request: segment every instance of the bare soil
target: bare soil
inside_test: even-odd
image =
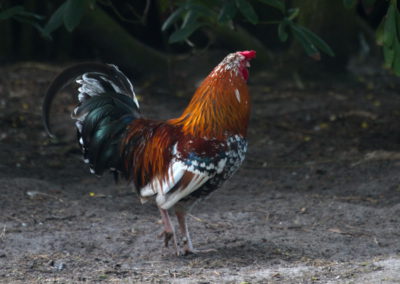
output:
[[[333,77],[313,81],[293,79],[291,74],[279,78],[271,73],[256,73],[250,82],[253,105],[249,134],[249,151],[246,162],[238,173],[209,199],[199,204],[191,213],[189,221],[195,247],[214,251],[182,257],[174,256],[172,248],[163,248],[162,240],[157,237],[161,231],[160,218],[154,204],[141,205],[135,193],[124,182],[116,185],[110,174],[99,178],[93,176],[82,162],[74,137],[74,130],[68,114],[73,105],[68,93],[60,94],[54,107],[55,128],[63,139],[51,143],[42,129],[40,109],[43,92],[60,68],[38,64],[21,64],[0,68],[0,283],[62,283],[83,282],[140,283],[144,282],[167,283],[400,283],[400,107],[399,81],[376,68],[344,77]],[[166,118],[179,114],[188,102],[189,96],[179,97],[149,88],[154,82],[141,82],[137,87],[144,113],[151,117]]]

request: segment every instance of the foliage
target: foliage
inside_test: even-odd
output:
[[[276,21],[266,22],[260,21],[259,17],[250,1],[246,0],[231,0],[205,1],[188,0],[177,2],[175,9],[165,21],[161,29],[165,31],[174,26],[174,30],[169,37],[169,42],[174,43],[188,40],[191,35],[200,28],[205,26],[212,27],[216,25],[227,25],[232,27],[239,13],[248,22],[254,25],[259,24],[277,24],[277,30],[279,38],[283,43],[289,39],[289,32],[301,44],[307,54],[314,59],[319,59],[321,51],[331,56],[335,55],[328,44],[313,32],[295,22],[296,18],[300,12],[298,8],[292,9],[287,9],[284,1],[278,0],[257,0],[261,3],[279,11],[282,18]]]
[[[388,8],[386,15],[380,24],[376,32],[376,38],[379,45],[383,46],[384,62],[384,66],[393,70],[396,75],[400,75],[400,41],[399,37],[400,33],[400,16],[397,5],[397,1],[392,0]]]
[[[389,69],[393,70],[396,75],[400,76],[400,14],[398,10],[397,4],[397,0],[390,0],[388,8],[385,17],[383,18],[376,31],[376,40],[378,45],[382,46],[384,58],[384,66]],[[356,4],[357,0],[343,0],[343,4],[348,8],[353,8]],[[375,4],[376,0],[364,0],[363,4],[367,7],[371,8]]]
[[[321,52],[333,56],[333,51],[323,39],[305,26],[300,25],[297,20],[302,11],[298,8],[286,5],[291,1],[277,0],[161,0],[152,2],[147,0],[143,13],[134,11],[133,17],[138,19],[141,24],[145,25],[150,3],[158,3],[163,13],[161,17],[167,16],[160,29],[168,34],[169,44],[184,42],[191,44],[190,39],[196,31],[207,29],[211,30],[216,27],[228,27],[234,29],[235,25],[243,22],[247,24],[258,25],[271,24],[277,26],[277,36],[281,42],[286,42],[291,39],[298,42],[303,48],[307,55],[318,60]],[[0,3],[0,21],[13,20],[28,24],[37,29],[44,36],[50,39],[53,32],[62,27],[71,32],[78,26],[87,11],[99,4],[106,8],[124,21],[134,23],[131,19],[124,18],[115,6],[112,0],[60,0],[61,4],[44,23],[45,17],[37,13],[28,11],[21,5],[16,5],[6,8]],[[376,31],[376,38],[378,45],[382,46],[385,67],[393,70],[395,74],[400,76],[400,16],[397,5],[397,0],[386,0],[388,7],[387,11]],[[360,5],[367,9],[372,9],[378,0],[342,0],[343,5],[347,8],[356,11]],[[264,10],[271,11],[275,19],[267,21],[263,20],[259,8],[263,6]]]
[[[41,20],[45,19],[45,17],[31,12],[26,11],[24,7],[20,5],[14,6],[4,10],[0,12],[0,20],[4,20],[13,19],[25,23],[29,24],[33,26],[44,36],[51,39],[51,33],[57,29],[63,24],[69,32],[72,32],[79,24],[83,16],[85,11],[90,4],[93,5],[96,0],[66,0],[53,14],[50,18],[46,25],[43,27],[40,21]]]
[[[45,26],[43,30],[43,35],[49,38],[51,37],[51,33],[60,27],[64,24],[65,28],[71,33],[79,24],[86,10],[89,6],[94,4],[95,0],[66,0],[53,14]]]
[[[13,19],[18,21],[24,23],[31,25],[41,32],[43,32],[43,28],[42,27],[39,23],[40,20],[44,19],[44,17],[40,15],[30,12],[26,11],[23,6],[17,5],[4,10],[0,11],[0,21],[3,20]]]
[[[261,24],[276,24],[279,38],[282,42],[287,41],[290,34],[299,42],[309,56],[315,59],[320,59],[320,51],[332,56],[334,55],[332,49],[321,38],[311,31],[295,22],[297,15],[300,13],[299,9],[287,9],[284,1],[280,0],[256,0],[260,3],[278,11],[282,15],[280,20],[269,22],[264,22],[260,20],[258,15],[253,6],[249,0],[219,0],[215,1],[201,0],[188,0],[182,1],[176,0],[170,2],[173,7],[164,4],[164,8],[172,8],[172,13],[168,17],[162,25],[161,30],[166,31],[174,26],[173,32],[169,36],[169,43],[171,44],[185,41],[190,43],[189,38],[194,32],[204,27],[213,27],[217,25],[233,27],[239,16],[246,21],[254,25]],[[14,18],[18,20],[28,22],[36,27],[44,37],[50,38],[53,32],[63,26],[65,27],[67,31],[72,32],[80,23],[87,9],[95,6],[97,2],[107,6],[111,6],[116,13],[115,8],[110,1],[102,0],[66,0],[55,10],[43,28],[37,20],[44,19],[41,16],[25,11],[22,6],[15,6],[0,13],[0,19]]]

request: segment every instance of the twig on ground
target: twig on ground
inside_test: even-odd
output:
[[[400,152],[395,152],[389,151],[380,150],[376,151],[373,151],[366,154],[365,154],[364,158],[363,158],[356,162],[350,165],[353,167],[357,166],[361,164],[369,161],[384,160],[400,160]]]

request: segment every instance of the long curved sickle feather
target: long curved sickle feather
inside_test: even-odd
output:
[[[50,126],[49,120],[50,110],[52,103],[55,97],[58,92],[69,84],[78,77],[83,74],[89,72],[95,72],[102,73],[110,77],[123,83],[122,87],[124,87],[125,91],[130,92],[130,87],[116,70],[113,66],[100,63],[90,62],[83,63],[71,66],[66,69],[57,76],[49,87],[44,98],[42,106],[42,118],[45,130],[50,137],[55,138],[55,136],[52,132]]]

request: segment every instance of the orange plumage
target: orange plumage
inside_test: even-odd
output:
[[[178,132],[172,127],[168,126],[165,122],[142,119],[138,119],[133,121],[127,128],[127,131],[121,143],[120,149],[121,155],[129,157],[129,159],[125,159],[125,168],[129,170],[128,175],[138,189],[143,187],[156,177],[161,180],[167,171],[169,163],[172,157],[170,149],[171,145],[176,142],[176,138],[173,132]],[[133,140],[137,141],[134,148],[130,151],[125,147]]]
[[[183,253],[192,253],[193,249],[185,220],[185,212],[199,199],[209,194],[216,189],[235,172],[243,161],[247,146],[246,138],[250,109],[250,100],[247,87],[249,61],[256,56],[254,51],[244,51],[230,54],[211,72],[196,91],[189,104],[180,117],[166,121],[156,121],[143,118],[131,82],[115,65],[87,64],[70,67],[58,76],[50,87],[44,101],[43,110],[46,130],[51,134],[48,123],[50,105],[57,91],[64,85],[74,79],[80,84],[78,98],[80,102],[75,109],[72,116],[76,121],[78,140],[83,152],[84,159],[93,173],[100,175],[104,170],[109,169],[116,174],[121,174],[133,183],[142,201],[154,199],[160,210],[164,227],[165,245],[172,237],[177,254],[181,253],[174,230],[169,217],[168,210],[174,207],[183,241]]]
[[[176,119],[169,120],[168,123],[175,125],[182,126],[183,133],[196,136],[222,139],[227,132],[232,133],[237,133],[246,136],[247,129],[250,110],[250,105],[247,85],[241,74],[231,74],[231,72],[217,72],[215,69],[203,82],[197,90],[188,106],[180,117]],[[236,93],[241,97],[238,99]]]

